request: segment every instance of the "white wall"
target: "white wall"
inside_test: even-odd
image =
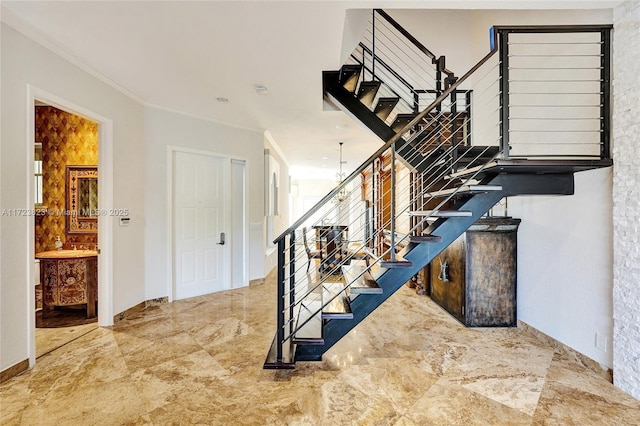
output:
[[[260,253],[256,246],[255,251],[262,254],[264,257],[263,275],[255,278],[265,277],[271,270],[277,266],[277,252],[272,244],[274,239],[284,232],[289,227],[290,221],[289,212],[290,178],[289,165],[278,146],[276,141],[272,138],[268,132],[265,132],[264,139],[264,149],[269,151],[269,153],[276,161],[279,165],[279,190],[278,194],[279,202],[279,214],[273,217],[273,239],[267,235],[267,225],[265,221],[264,227],[264,244]]]
[[[27,109],[34,107],[27,104],[27,84],[32,85],[113,121],[113,179],[114,207],[130,209],[131,225],[125,228],[118,227],[113,217],[113,276],[114,312],[120,312],[144,300],[144,270],[141,266],[144,259],[144,192],[141,183],[144,179],[143,120],[143,108],[139,103],[124,95],[6,25],[1,23],[1,80],[2,90],[1,107],[2,113],[0,149],[2,153],[0,172],[2,182],[12,182],[2,188],[1,209],[33,208],[27,204],[27,185],[33,184],[27,173]],[[27,253],[27,235],[29,227],[33,226],[33,217],[14,217],[2,217],[0,233],[2,238],[0,286],[1,292],[0,371],[28,358],[27,326],[32,311],[28,305],[29,292],[34,288],[27,280],[27,269],[33,265],[33,253]]]
[[[298,220],[308,209],[314,205],[308,206],[306,211],[304,204],[306,198],[309,200],[316,199],[318,201],[336,187],[336,178],[302,178],[298,176],[292,179],[292,190],[293,194],[292,201],[292,221]],[[322,212],[312,216],[316,220],[321,217],[326,210],[323,209]],[[309,221],[309,226],[311,225],[311,221]],[[333,206],[329,205],[329,208]]]
[[[614,357],[613,364],[615,384],[640,400],[640,225],[639,221],[640,199],[640,83],[638,76],[640,72],[640,3],[628,1],[615,10],[614,35],[614,121],[613,125],[614,143],[614,207],[613,212],[614,234]]]
[[[262,224],[264,208],[263,199],[264,190],[263,179],[263,139],[262,132],[234,127],[152,107],[146,107],[144,112],[145,158],[147,164],[144,185],[145,190],[146,222],[145,278],[146,286],[145,300],[167,296],[169,287],[166,262],[168,249],[167,186],[168,173],[167,166],[168,145],[211,152],[246,160],[248,196],[248,220],[250,224]],[[249,229],[249,279],[264,278],[264,244],[261,230]]]
[[[611,340],[613,331],[612,290],[613,273],[612,269],[613,231],[611,222],[612,200],[612,175],[611,168],[575,174],[576,194],[568,197],[514,197],[509,200],[509,214],[522,219],[518,240],[518,315],[519,319],[608,367],[613,365]],[[442,11],[411,11],[393,10],[390,14],[437,55],[446,55],[448,65],[459,77],[489,52],[489,27],[493,25],[556,24],[611,24],[612,10],[562,11],[494,11],[490,10]],[[599,338],[596,348],[596,332]]]
[[[415,37],[437,56],[445,55],[447,66],[457,76],[461,76],[490,51],[489,39],[489,30],[492,25],[549,25],[572,24],[612,24],[612,12],[608,9],[575,10],[414,10],[392,9],[394,10],[385,10]]]
[[[613,323],[612,300],[612,282],[613,278],[612,261],[612,173],[611,168],[575,173],[575,194],[571,196],[541,197],[513,197],[508,199],[508,215],[523,219],[518,234],[518,318],[528,324],[605,366],[612,367],[612,331]],[[598,344],[603,346],[596,347],[596,332],[599,336]]]

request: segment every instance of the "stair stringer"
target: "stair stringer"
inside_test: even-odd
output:
[[[355,121],[361,123],[369,129],[384,142],[388,142],[397,133],[390,127],[354,95],[342,86],[338,81],[339,71],[323,71],[324,97],[339,108],[348,115]],[[400,161],[408,168],[413,171],[420,171],[429,165],[424,161],[425,155],[420,153],[416,156],[415,148],[401,137],[396,143],[396,153]]]
[[[472,212],[471,216],[439,219],[430,226],[428,230],[431,235],[436,235],[442,238],[439,242],[410,243],[399,255],[412,263],[412,267],[406,268],[379,270],[384,272],[374,278],[382,289],[382,294],[360,295],[350,302],[354,318],[350,320],[330,320],[325,323],[323,330],[324,344],[297,346],[294,361],[318,361],[322,359],[322,355],[398,290],[418,272],[453,242],[492,207],[504,197],[520,195],[572,195],[574,191],[573,173],[536,175],[529,174],[500,174],[490,179],[486,179],[488,185],[502,185],[502,191],[493,191],[474,195],[455,207],[459,210],[467,210]]]

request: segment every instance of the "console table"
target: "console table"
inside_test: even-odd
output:
[[[93,250],[54,250],[37,253],[35,257],[40,260],[40,277],[43,288],[42,307],[42,314],[44,318],[53,311],[55,306],[66,306],[86,304],[87,318],[92,318],[96,316],[97,285],[97,252]]]

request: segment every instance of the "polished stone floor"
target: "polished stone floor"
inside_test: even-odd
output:
[[[36,328],[35,332],[36,344],[36,357],[38,358],[90,332],[98,327],[97,318],[86,319],[86,309],[74,309],[66,308],[54,311],[44,318],[41,310],[36,312]]]
[[[108,329],[99,328],[40,358],[35,367],[0,386],[0,425],[401,425],[640,425],[640,403],[575,361],[549,347],[521,329],[465,329],[426,298],[405,287],[329,351],[321,363],[299,363],[294,371],[265,371],[261,367],[274,332],[275,285],[271,283],[155,306]]]

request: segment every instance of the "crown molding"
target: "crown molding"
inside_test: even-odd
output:
[[[278,154],[287,167],[290,168],[291,166],[283,151],[281,149],[271,134],[268,130],[264,130],[264,136],[268,141],[269,143]]]
[[[143,104],[146,107],[180,115],[191,118],[209,122],[234,128],[252,132],[261,133],[265,132],[265,129],[254,128],[220,120],[205,116],[179,110],[174,108],[156,104],[144,101]]]
[[[42,32],[24,20],[2,5],[0,3],[0,21],[40,45],[77,67],[124,95],[137,102],[144,105],[145,101],[138,95],[120,85],[108,77],[70,53]]]

